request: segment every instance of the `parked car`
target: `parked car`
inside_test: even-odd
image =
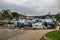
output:
[[[47,19],[45,19],[45,21],[47,24],[47,28],[54,28],[56,24],[55,23],[53,19],[49,18]]]
[[[17,23],[18,26],[21,27],[32,27],[32,23],[28,22],[27,19],[20,19]]]
[[[43,29],[43,24],[41,20],[36,20],[32,25],[33,30],[35,28],[39,28]]]

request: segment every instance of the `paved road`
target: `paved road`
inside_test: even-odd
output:
[[[27,30],[26,33],[22,34],[20,34],[10,39],[7,40],[40,40],[40,39],[42,36],[43,35],[47,33],[47,32],[54,31],[52,30]]]

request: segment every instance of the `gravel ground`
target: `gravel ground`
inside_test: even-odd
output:
[[[47,32],[54,31],[52,30],[28,30],[27,33],[26,33],[19,35],[16,36],[10,39],[7,40],[40,40],[40,39],[42,36],[43,35],[47,33]]]
[[[25,33],[24,30],[14,29],[0,29],[0,40],[6,40],[13,37],[18,35],[21,34]]]
[[[43,35],[47,33],[48,32],[55,30],[55,29],[43,30],[25,30],[13,29],[0,29],[0,40],[40,40],[40,39],[42,36]]]

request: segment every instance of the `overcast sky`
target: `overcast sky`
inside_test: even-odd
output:
[[[5,9],[11,9],[9,10],[14,11],[24,14],[25,12],[25,14],[31,16],[31,15],[35,16],[33,15],[38,16],[44,15],[47,14],[50,10],[51,14],[55,14],[60,11],[60,5],[59,7],[60,3],[59,5],[60,1],[60,0],[0,0],[0,10]]]

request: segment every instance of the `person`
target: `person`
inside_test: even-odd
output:
[[[46,21],[44,25],[45,26],[47,27],[48,26]]]

